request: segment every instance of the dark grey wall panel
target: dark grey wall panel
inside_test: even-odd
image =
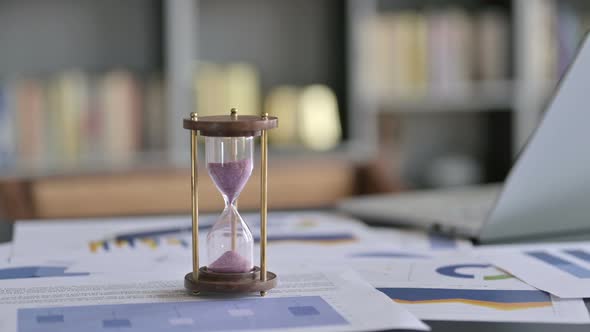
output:
[[[154,68],[160,65],[161,27],[158,1],[134,0],[119,1],[115,0],[53,0],[49,1],[35,0],[0,0],[0,74],[52,72],[57,70],[75,67],[98,70],[115,66],[123,66],[141,70]]]

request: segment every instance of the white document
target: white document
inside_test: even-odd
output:
[[[525,282],[539,289],[546,291],[563,298],[590,298],[590,242],[572,242],[570,243],[557,243],[553,244],[547,243],[524,245],[500,245],[479,247],[477,251],[478,255],[500,268],[509,272]]]
[[[374,241],[385,244],[397,246],[401,248],[411,249],[428,250],[440,251],[451,250],[469,250],[473,246],[470,240],[455,238],[450,237],[436,233],[428,233],[423,231],[393,228],[378,227],[374,227],[369,230]]]
[[[176,216],[172,217],[155,217],[71,220],[66,222],[57,220],[40,222],[32,221],[20,221],[15,224],[13,257],[37,256],[41,254],[47,256],[61,255],[67,253],[84,251],[89,254],[97,255],[139,251],[146,253],[155,253],[178,249],[190,252],[191,240],[191,221],[189,216]],[[281,213],[269,213],[268,230],[268,242],[273,245],[294,243],[315,246],[369,242],[374,241],[368,231],[368,227],[359,221],[334,214],[311,212]],[[199,224],[201,238],[205,237],[217,215],[206,215],[200,217]],[[243,218],[247,221],[255,238],[259,237],[259,214],[244,214]]]
[[[155,255],[146,255],[140,252],[120,253],[116,255],[79,256],[71,255],[59,257],[15,258],[8,263],[0,263],[0,280],[36,278],[78,277],[115,276],[125,275],[127,273],[143,272],[148,273],[159,270],[165,271],[170,275],[182,276],[191,270],[192,261],[191,256],[185,253],[179,254],[175,253]]]
[[[146,252],[153,251],[163,247],[173,247],[186,246],[186,243],[180,243],[166,239],[157,242],[148,236],[139,238],[131,243],[127,241],[117,241],[116,237],[120,234],[149,234],[153,232],[160,233],[160,237],[166,237],[160,231],[164,229],[170,231],[187,229],[191,225],[189,217],[180,216],[172,217],[156,217],[110,218],[95,219],[38,221],[19,221],[15,223],[13,234],[13,257],[24,257],[53,256],[60,257],[65,253],[69,254],[82,252],[93,254],[119,252],[142,251]]]
[[[399,260],[418,261],[428,260],[451,255],[457,255],[458,251],[441,251],[423,250],[408,248],[403,248],[393,245],[385,245],[375,242],[375,244],[370,245],[363,243],[355,243],[334,245],[314,246],[305,246],[294,244],[270,245],[267,252],[269,264],[283,264],[286,262],[293,264],[300,262],[304,264],[307,262],[319,265],[326,263],[336,263],[353,266],[357,260],[361,260],[369,258],[383,260],[388,260],[395,259]]]
[[[189,215],[169,217],[90,219],[71,221],[20,221],[15,224],[13,257],[61,257],[65,254],[100,256],[101,255],[114,256],[113,254],[140,252],[152,256],[184,252],[190,254],[191,240],[190,228],[191,224]],[[359,221],[335,214],[311,212],[279,213],[269,214],[268,235],[268,243],[275,251],[283,247],[288,251],[293,246],[324,254],[331,249],[340,248],[344,251],[349,247],[381,244],[404,251],[417,251],[431,250],[452,252],[456,250],[469,250],[471,246],[470,242],[411,230],[379,229],[374,230]],[[216,215],[208,215],[200,217],[200,236],[203,244],[210,225],[215,221]],[[257,214],[244,214],[244,218],[250,226],[255,238],[259,236],[259,218]],[[199,250],[202,257],[206,253],[206,247],[202,245]]]
[[[279,269],[279,286],[264,297],[255,294],[241,297],[196,297],[188,295],[184,289],[182,277],[164,272],[147,274],[126,274],[124,278],[96,277],[47,278],[0,281],[0,330],[7,332],[60,331],[64,332],[122,330],[132,332],[155,332],[168,331],[174,328],[181,330],[226,331],[258,330],[273,331],[369,331],[395,329],[410,329],[425,330],[429,328],[404,309],[370,286],[351,270],[344,269],[319,271],[291,272]]]
[[[560,299],[545,292],[536,289],[482,261],[478,258],[445,256],[429,260],[367,260],[354,262],[355,269],[371,284],[420,318],[428,320],[520,322],[570,323],[589,323],[590,317],[582,299]]]

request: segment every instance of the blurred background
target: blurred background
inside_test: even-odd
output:
[[[126,182],[125,174],[139,174],[146,169],[159,171],[136,179],[141,185],[126,198],[146,190],[152,195],[171,196],[148,201],[181,200],[175,208],[144,210],[145,201],[136,204],[138,210],[117,210],[112,213],[183,212],[190,208],[188,192],[188,132],[181,127],[181,119],[194,110],[201,115],[227,113],[234,106],[243,114],[267,113],[280,117],[280,129],[270,133],[271,179],[279,189],[274,190],[275,207],[294,208],[329,205],[341,197],[358,194],[465,185],[502,181],[516,155],[542,117],[542,107],[575,54],[578,44],[590,26],[590,5],[587,1],[527,0],[488,1],[438,0],[254,0],[248,1],[226,0],[101,0],[0,0],[0,176],[0,196],[6,211],[16,206],[21,213],[35,210],[34,217],[72,215],[51,207],[74,205],[64,191],[79,197],[110,180],[94,177],[90,183],[82,181],[89,176],[121,175],[113,180],[116,189],[88,194],[92,198],[105,198],[135,184]],[[324,186],[334,191],[318,194],[317,205],[291,197],[296,189],[305,196],[304,186],[313,191]],[[179,169],[184,180],[158,179],[158,175]],[[183,183],[182,190],[171,189],[165,183]]]

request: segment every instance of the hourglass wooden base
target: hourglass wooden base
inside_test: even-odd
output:
[[[271,272],[267,272],[267,280],[263,281],[260,277],[260,268],[256,266],[252,271],[244,273],[218,273],[210,271],[205,267],[201,267],[199,270],[198,280],[194,281],[193,272],[186,274],[184,282],[185,288],[195,295],[201,292],[222,293],[243,293],[260,292],[262,296],[269,290],[277,286],[277,277],[275,273]]]

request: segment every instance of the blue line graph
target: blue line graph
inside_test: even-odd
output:
[[[223,331],[227,330],[238,331],[285,328],[292,328],[349,325],[347,321],[324,300],[319,296],[304,296],[300,297],[241,299],[233,299],[163,303],[146,303],[80,306],[18,309],[18,332],[41,332],[49,331],[72,332],[94,332],[117,331],[141,332],[182,331]]]
[[[524,253],[530,256],[554,267],[575,277],[582,279],[590,279],[590,270],[586,268],[575,263],[544,251],[529,251]]]

